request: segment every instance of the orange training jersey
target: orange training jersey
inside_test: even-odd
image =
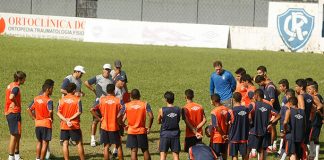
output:
[[[223,106],[219,106],[212,110],[211,114],[212,118],[212,125],[213,127],[211,135],[211,142],[214,143],[228,143],[221,137],[224,135],[228,135],[229,131],[229,128],[228,121],[230,121],[230,115],[229,110],[227,107]],[[219,127],[223,132],[223,134],[217,131],[216,127]]]
[[[110,96],[105,96],[100,98],[99,101],[99,105],[95,106],[94,110],[99,109],[101,114],[102,114],[101,123],[101,129],[105,130],[106,131],[117,131],[119,130],[118,119],[117,121],[117,116],[121,109],[121,100],[118,98],[114,96],[112,96],[108,95]]]
[[[52,128],[52,123],[50,111],[54,110],[53,109],[53,102],[50,98],[50,97],[42,95],[38,95],[40,96],[35,97],[30,107],[29,108],[30,110],[35,112],[36,119],[35,120],[35,126],[37,127],[41,127]]]
[[[145,126],[146,120],[146,112],[151,112],[151,109],[149,105],[145,102],[138,100],[133,100],[125,105],[125,113],[127,118],[128,124],[128,128],[127,133],[130,134],[147,134]]]
[[[6,101],[5,104],[5,110],[4,108],[5,115],[8,115],[10,113],[20,113],[21,111],[21,95],[19,86],[18,82],[14,82],[10,83],[7,87],[5,94],[6,94],[5,101]],[[10,96],[11,93],[12,95],[12,90],[17,87],[19,90],[17,94],[18,95],[15,95],[14,99],[16,100],[17,104],[18,105],[16,105],[12,108],[10,108],[10,105],[13,101],[9,98]]]
[[[237,83],[236,89],[235,92],[237,92],[241,93],[242,96],[246,94],[247,92],[247,88],[244,87],[243,83]]]
[[[203,120],[204,115],[204,111],[203,107],[199,104],[192,102],[186,104],[183,109],[185,110],[185,117],[192,126],[196,128]],[[194,137],[195,135],[190,128],[186,126],[186,137]],[[203,131],[201,127],[197,132],[203,135]]]
[[[256,87],[254,86],[249,86],[247,89],[246,93],[244,94],[242,94],[242,105],[245,105],[243,106],[248,107],[251,102],[251,100],[249,96],[249,93],[252,92],[253,94],[256,89]]]
[[[74,95],[69,95],[69,94],[60,99],[58,108],[58,112],[60,112],[65,118],[69,118],[79,112],[82,112],[82,104],[79,97]],[[61,125],[61,130],[73,130],[80,129],[80,117],[76,117],[75,119],[69,121],[73,124],[72,125],[70,128],[66,123],[67,122],[61,121],[60,127]]]

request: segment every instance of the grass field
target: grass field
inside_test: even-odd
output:
[[[189,48],[157,46],[117,45],[107,44],[87,43],[68,41],[50,40],[7,37],[0,36],[0,87],[1,95],[0,102],[1,109],[3,113],[5,87],[13,80],[13,73],[18,70],[24,71],[27,75],[27,80],[21,88],[23,109],[22,114],[23,121],[22,128],[23,128],[20,153],[25,160],[35,159],[35,148],[36,140],[34,132],[34,123],[27,114],[26,109],[31,100],[38,94],[45,79],[51,78],[56,82],[52,98],[56,105],[61,95],[59,91],[61,83],[65,76],[72,73],[74,65],[82,65],[86,67],[86,74],[82,77],[83,81],[101,73],[103,63],[113,64],[114,59],[120,59],[123,64],[123,69],[128,73],[128,89],[138,88],[141,92],[142,98],[151,104],[155,118],[149,140],[150,151],[153,159],[159,159],[159,153],[157,149],[157,145],[159,138],[159,126],[157,122],[158,109],[164,105],[163,96],[164,92],[168,90],[173,91],[176,96],[175,104],[182,107],[185,103],[184,96],[184,90],[190,88],[195,91],[195,101],[203,105],[209,122],[210,118],[209,114],[212,108],[209,99],[209,76],[213,71],[212,62],[217,59],[223,61],[223,67],[233,73],[239,67],[245,67],[250,75],[254,75],[258,66],[263,64],[267,67],[270,78],[276,83],[283,78],[287,78],[294,88],[294,81],[298,78],[312,77],[319,82],[320,92],[324,96],[324,56],[315,54],[288,53],[261,51],[246,51],[223,49],[211,49]],[[84,112],[81,116],[81,126],[83,134],[87,159],[102,159],[102,146],[90,147],[90,126],[92,119],[89,109],[96,97],[83,85],[86,96],[82,99]],[[7,150],[9,133],[5,116],[0,116],[0,152],[0,159],[7,159]],[[59,143],[59,118],[55,116],[53,131],[53,138],[50,144],[53,159],[62,159],[62,152]],[[77,159],[76,147],[70,147],[71,159]],[[181,142],[183,146],[185,124],[181,121]],[[130,152],[123,144],[125,159],[130,159]],[[324,143],[321,143],[321,158],[324,159]],[[180,155],[182,160],[186,159],[186,155],[183,151]],[[320,140],[324,140],[323,131]],[[204,143],[209,140],[205,136]],[[139,159],[143,158],[141,153]],[[123,137],[124,142],[127,137]],[[274,159],[272,155],[269,159]]]

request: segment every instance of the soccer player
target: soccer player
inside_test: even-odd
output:
[[[242,84],[246,89],[246,92],[244,94],[240,94],[242,95],[242,105],[246,106],[247,108],[250,105],[251,101],[252,98],[253,100],[253,96],[255,89],[256,91],[256,87],[253,84],[253,82],[251,76],[249,74],[246,74],[242,75],[242,76],[240,80]]]
[[[295,88],[295,92],[297,93],[298,103],[298,108],[300,109],[304,109],[305,113],[305,119],[306,123],[305,130],[306,130],[305,134],[305,138],[304,143],[308,145],[309,145],[309,138],[311,127],[311,123],[310,119],[311,113],[313,106],[313,97],[306,92],[307,82],[303,79],[298,79],[294,82],[296,83]]]
[[[63,140],[63,155],[65,160],[69,160],[69,147],[68,149],[70,139],[75,142],[78,148],[78,152],[80,160],[84,160],[85,159],[84,154],[84,150],[82,137],[82,133],[80,127],[80,116],[82,113],[82,103],[80,99],[80,97],[75,94],[77,88],[76,84],[72,83],[69,83],[66,88],[66,90],[67,94],[63,97],[61,98],[59,102],[57,114],[61,121],[60,124],[61,131],[60,135],[60,139]]]
[[[173,105],[174,101],[174,93],[169,91],[168,91],[164,94],[164,98],[166,102],[166,106],[159,109],[158,119],[158,123],[161,124],[160,135],[160,141],[159,145],[160,157],[161,160],[166,160],[168,150],[169,150],[170,147],[173,157],[174,160],[179,160],[179,153],[181,149],[180,142],[180,129],[179,124],[181,116],[181,109],[178,107]]]
[[[231,125],[229,133],[229,155],[232,156],[233,160],[237,160],[238,158],[238,151],[241,154],[243,159],[247,160],[248,158],[247,149],[247,145],[249,128],[250,120],[249,121],[250,116],[249,112],[249,108],[246,107],[241,105],[241,102],[242,96],[239,92],[235,92],[233,95],[233,109],[229,111],[231,120],[230,123]]]
[[[149,160],[151,159],[149,151],[148,140],[147,136],[150,132],[154,117],[153,118],[153,113],[151,109],[151,107],[147,102],[143,101],[140,100],[141,94],[140,96],[140,91],[137,89],[133,89],[131,92],[131,102],[127,103],[122,109],[119,114],[118,117],[123,117],[126,113],[126,118],[128,122],[127,126],[128,130],[127,131],[128,135],[127,138],[126,147],[131,149],[131,159],[133,160],[137,160],[138,147],[139,148],[141,149],[144,156],[144,160]],[[146,118],[148,115],[149,119],[148,127],[146,128],[145,123],[146,125]]]
[[[278,99],[279,94],[273,82],[268,79],[263,75],[256,75],[255,82],[259,84],[257,85],[262,86],[259,88],[263,89],[264,93],[264,100],[269,101],[271,105],[276,111],[277,113],[280,112],[280,108],[279,97]],[[272,127],[270,128],[271,132],[271,144],[268,149],[269,152],[273,152],[277,150],[276,142],[277,135],[276,131],[276,127]]]
[[[126,73],[123,69],[122,71],[122,64],[120,60],[115,60],[114,63],[114,70],[111,71],[110,74],[111,75],[113,80],[116,81],[117,76],[119,76],[119,75],[125,78],[125,83],[124,88],[127,93],[128,91],[127,86],[127,82],[128,82]]]
[[[111,65],[109,64],[104,64],[102,74],[96,76],[84,82],[85,86],[90,90],[96,95],[96,101],[102,96],[108,95],[106,89],[108,84],[113,84],[113,81],[110,75],[111,69]],[[96,136],[97,125],[99,121],[94,117],[93,116],[93,121],[91,127],[91,138],[90,145],[93,147],[97,146],[96,145],[95,134]],[[102,117],[101,116],[100,112],[95,113],[100,117]],[[95,84],[95,87],[92,86]]]
[[[186,105],[183,108],[183,118],[186,124],[186,128],[185,143],[184,147],[185,152],[188,152],[189,148],[202,140],[197,138],[196,135],[198,133],[203,136],[203,132],[202,128],[205,123],[206,123],[206,119],[203,107],[200,104],[193,102],[194,95],[194,91],[188,88],[185,92]]]
[[[221,105],[220,99],[220,95],[214,93],[211,97],[211,102],[214,107],[215,107],[211,112],[212,129],[211,134],[211,145],[213,149],[217,156],[218,157],[223,157],[223,159],[227,159],[228,138],[229,127],[229,123],[228,123],[230,119],[229,109],[222,104]]]
[[[236,77],[235,76],[236,82],[236,88],[235,92],[240,92],[242,96],[243,95],[246,93],[247,89],[248,88],[244,87],[241,81],[242,76],[246,74],[246,70],[242,67],[239,68],[235,71]]]
[[[321,130],[324,112],[323,106],[324,102],[323,98],[318,92],[318,85],[316,81],[315,81],[308,83],[308,93],[313,96],[314,101],[316,105],[315,106],[313,113],[313,117],[311,123],[310,141],[310,157],[316,157],[313,159],[318,160],[319,156],[319,151],[320,147],[319,138]]]
[[[26,79],[26,75],[23,71],[18,71],[14,73],[14,82],[11,83],[7,86],[5,94],[5,104],[4,113],[5,113],[9,128],[10,134],[9,147],[8,145],[9,155],[8,160],[19,160],[20,158],[19,151],[19,147],[21,135],[21,98],[20,85],[24,84],[24,83]]]
[[[29,114],[35,122],[35,132],[37,140],[38,140],[36,148],[36,160],[44,160],[47,153],[49,142],[51,140],[52,136],[52,132],[53,112],[53,102],[50,97],[52,95],[53,87],[50,83],[46,83],[42,86],[42,90],[43,94],[35,97],[31,104],[27,110]]]
[[[266,67],[261,65],[262,66],[257,67],[257,75],[261,75],[265,77],[265,79],[269,80],[270,81],[271,81],[267,74],[267,68]]]
[[[306,117],[304,109],[298,108],[297,107],[298,101],[296,97],[290,97],[288,100],[287,107],[290,109],[287,109],[284,121],[284,131],[286,142],[286,152],[290,159],[301,159],[303,155],[304,151],[306,147],[304,143],[303,142],[305,138],[305,125]]]
[[[109,147],[113,144],[115,145],[118,150],[118,157],[119,159],[123,159],[123,153],[121,145],[121,139],[119,131],[119,124],[117,124],[121,121],[118,119],[118,115],[122,107],[123,103],[120,99],[114,96],[115,88],[114,84],[108,84],[106,88],[107,94],[107,96],[105,96],[101,97],[98,102],[97,100],[98,105],[95,105],[91,110],[92,115],[99,121],[101,121],[101,130],[100,134],[101,141],[104,145],[104,159],[107,160],[109,159]],[[98,109],[102,115],[102,119],[95,113]]]
[[[279,86],[279,90],[282,94],[283,93],[281,106],[284,106],[287,102],[287,100],[286,93],[289,88],[289,83],[287,79],[282,79],[278,82]]]
[[[61,92],[63,95],[63,96],[67,94],[66,88],[69,83],[73,83],[76,84],[76,89],[75,94],[80,97],[83,96],[85,96],[84,91],[83,93],[81,89],[82,83],[81,79],[82,75],[86,73],[83,66],[75,66],[73,74],[69,75],[64,79],[62,84],[61,87]]]
[[[295,95],[295,91],[293,89],[289,89],[285,91],[284,99],[283,97],[282,100],[283,98],[282,106],[280,112],[281,117],[279,123],[280,121],[280,135],[281,139],[279,148],[278,153],[279,157],[281,154],[281,159],[284,160],[286,158],[285,147],[284,130],[284,128],[283,123],[285,118],[286,112],[289,108],[286,105],[290,97],[296,97]],[[285,102],[284,100],[285,98]]]
[[[271,145],[271,139],[269,131],[268,133],[268,128],[272,126],[273,127],[277,122],[280,118],[280,114],[277,114],[277,111],[270,105],[264,102],[263,101],[264,93],[262,89],[257,89],[254,93],[254,98],[256,102],[255,103],[251,103],[249,107],[252,116],[252,123],[253,121],[252,127],[249,132],[248,143],[249,153],[251,148],[255,148],[259,153],[259,159],[263,160],[266,159],[266,154],[265,150]],[[274,116],[273,120],[271,117]]]
[[[280,143],[278,151],[278,155],[284,154],[283,153],[284,149],[283,147],[282,149],[284,140],[283,138],[285,137],[282,137],[283,127],[283,122],[285,115],[286,108],[285,104],[287,103],[287,96],[286,92],[288,91],[289,87],[289,83],[287,79],[282,79],[278,82],[279,86],[279,90],[282,94],[283,93],[281,100],[282,100],[281,105],[280,113],[281,117],[280,122]]]
[[[232,93],[235,91],[236,87],[236,81],[232,74],[228,71],[223,69],[221,61],[214,61],[213,66],[215,70],[216,71],[212,73],[210,79],[210,95],[212,95],[216,93],[220,95],[221,99],[221,103],[230,108],[232,107],[231,101]]]

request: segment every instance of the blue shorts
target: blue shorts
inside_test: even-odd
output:
[[[212,148],[217,156],[218,157],[222,155],[222,154],[225,155],[227,154],[228,147],[228,143],[213,143],[212,146]]]
[[[179,138],[168,138],[160,137],[159,151],[162,152],[168,152],[168,151],[170,148],[172,152],[179,153],[181,149],[180,145],[180,141]]]
[[[187,152],[188,152],[190,147],[193,146],[199,142],[203,141],[201,140],[203,139],[197,139],[197,137],[195,136],[193,137],[187,137],[185,138],[184,151]]]
[[[263,136],[258,136],[250,134],[248,138],[248,147],[251,148],[255,149],[260,152],[261,149],[263,149],[263,150],[267,148],[267,147],[271,145],[271,138],[270,134],[266,134]]]
[[[82,133],[80,129],[75,129],[77,130],[61,130],[60,139],[64,141],[64,140],[68,140],[71,139],[73,141],[77,142],[82,140]]]
[[[137,134],[139,135],[132,134],[128,134],[127,136],[126,147],[129,148],[135,148],[148,149],[148,143],[147,134]]]
[[[8,123],[9,129],[11,135],[20,135],[21,133],[21,114],[19,113],[9,113],[6,117]]]
[[[35,130],[36,137],[38,140],[39,141],[51,141],[52,137],[52,130],[51,128],[41,127],[36,127]]]
[[[229,155],[232,156],[238,156],[238,153],[239,151],[241,155],[244,156],[247,154],[247,143],[229,143]]]
[[[121,137],[119,133],[119,131],[108,131],[101,129],[100,134],[100,142],[104,144],[113,144],[120,145],[121,143]]]

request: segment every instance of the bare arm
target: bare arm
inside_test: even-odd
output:
[[[70,116],[69,120],[72,120],[76,118],[82,114],[82,112],[79,112],[75,113],[71,118]]]
[[[93,116],[99,121],[102,120],[100,118],[96,113],[94,108],[91,108],[90,111]],[[117,116],[117,118],[118,118],[118,117]]]
[[[59,112],[57,112],[58,117],[63,121],[68,122],[68,120]]]
[[[203,118],[202,122],[200,122],[197,126],[197,130],[201,128],[205,125],[206,121],[205,113],[204,115],[203,113]]]
[[[197,132],[197,130],[194,126],[193,128],[193,124],[192,126],[191,124],[188,120],[188,118],[186,114],[186,110],[187,109],[183,108],[183,114],[185,123],[188,128],[195,133]]]
[[[304,99],[302,95],[298,95],[297,99],[298,97],[298,107],[299,109],[303,109],[304,111],[305,107],[305,104]]]
[[[290,110],[287,110],[285,116],[285,118],[283,124],[284,128],[284,132],[287,132],[288,128],[288,125],[287,127],[290,117]]]
[[[162,122],[163,112],[162,114],[162,109],[163,108],[159,109],[158,118],[158,124],[161,124]]]
[[[33,114],[30,108],[28,108],[27,111],[30,117],[34,120],[36,119],[34,112]]]
[[[86,87],[90,90],[96,95],[96,91],[94,87],[91,85],[90,85],[88,81],[85,81],[84,83]]]
[[[148,127],[147,130],[147,134],[151,133],[150,132],[150,128],[151,129],[154,118],[153,113],[151,112],[146,112],[148,113],[149,121]]]

